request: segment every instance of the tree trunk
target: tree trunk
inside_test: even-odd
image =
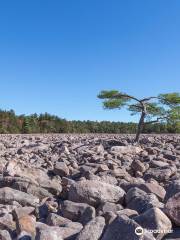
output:
[[[145,106],[143,106],[143,110],[142,110],[140,119],[138,125],[137,132],[136,133],[135,142],[139,142],[140,135],[144,127],[144,121],[146,114],[146,110]]]

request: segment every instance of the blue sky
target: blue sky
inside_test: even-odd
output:
[[[48,112],[67,119],[92,120],[133,121],[137,119],[129,116],[128,111],[106,111],[102,109],[101,102],[96,97],[100,90],[109,89],[118,89],[138,97],[155,95],[166,92],[180,92],[180,0],[170,0],[90,0],[35,0],[28,1],[20,0],[0,1],[0,84],[1,88],[0,105],[1,109],[13,109],[19,114]]]

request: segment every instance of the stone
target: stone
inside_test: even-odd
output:
[[[133,154],[137,154],[141,152],[143,150],[139,147],[133,146],[114,146],[112,147],[111,148],[111,152],[119,153],[120,154],[126,154],[128,153],[131,154],[129,153]]]
[[[152,168],[148,169],[144,176],[144,179],[147,180],[151,178],[153,178],[159,182],[163,182],[168,181],[171,176],[177,172],[175,171],[177,171],[175,167],[167,167],[161,168],[163,167],[158,167],[156,168]]]
[[[102,217],[97,217],[87,223],[77,236],[76,239],[77,240],[99,240],[102,234],[103,230],[105,226],[105,219]]]
[[[167,216],[158,208],[153,208],[149,209],[145,212],[142,214],[138,216],[133,218],[137,223],[141,225],[141,227],[152,230],[158,230],[161,232],[159,233],[154,233],[154,237],[159,240],[163,238],[164,234],[165,235],[171,231],[172,226],[171,222]]]
[[[14,223],[13,218],[11,214],[7,213],[5,214],[2,215],[4,216],[0,216],[0,229],[2,230],[6,230],[11,233],[16,229],[15,222]]]
[[[3,240],[11,240],[11,237],[8,231],[6,230],[0,230],[0,239]]]
[[[18,219],[24,216],[32,214],[35,210],[35,208],[33,207],[28,206],[30,207],[21,207],[15,208],[12,212],[14,218],[17,219]]]
[[[134,210],[126,208],[127,209],[123,209],[116,212],[118,213],[116,213],[118,216],[125,215],[129,217],[130,218],[134,218],[132,217],[138,216],[138,212]]]
[[[86,203],[93,206],[98,206],[100,203],[108,201],[109,202],[115,202],[113,203],[119,202],[123,202],[124,197],[125,193],[124,190],[117,186],[98,181],[88,180],[84,180],[70,186],[69,195],[68,194],[68,199],[75,202]]]
[[[118,211],[123,209],[123,207],[119,204],[112,203],[108,202],[103,202],[105,203],[101,203],[98,208],[97,211],[98,214],[101,215],[106,213],[107,212],[112,212],[116,213]]]
[[[65,163],[63,162],[57,162],[54,167],[54,171],[53,169],[54,174],[56,174],[61,177],[65,177],[69,175],[69,169]]]
[[[63,239],[60,234],[60,231],[58,231],[55,229],[49,228],[45,228],[47,229],[39,229],[36,237],[36,240],[63,240]]]
[[[94,207],[91,206],[85,203],[78,203],[66,200],[66,201],[63,202],[61,206],[61,210],[62,216],[69,219],[73,221],[82,223],[83,225],[90,221],[91,220],[95,217],[95,211]]]
[[[166,193],[164,201],[167,202],[167,200],[177,193],[180,192],[180,179],[176,180],[169,182],[168,187],[167,185]]]
[[[3,204],[10,204],[14,201],[16,201],[20,203],[21,205],[26,206],[26,205],[35,206],[39,203],[39,199],[36,197],[35,197],[32,195],[16,190],[13,189],[8,187],[5,187],[0,189],[0,203]]]
[[[83,228],[82,224],[81,224],[77,222],[69,222],[65,224],[61,227],[59,227],[59,229],[63,239],[75,239],[78,234],[82,229]]]
[[[35,238],[36,232],[36,219],[32,216],[29,215],[25,215],[21,217],[16,220],[16,229],[18,234],[21,234],[19,233],[24,232],[29,233],[27,234],[33,238]]]
[[[169,217],[172,221],[174,223],[178,226],[180,226],[180,192],[178,193],[175,194],[175,195],[168,199],[167,203],[165,205],[165,212]]]
[[[163,201],[166,194],[166,192],[164,188],[160,185],[159,185],[157,181],[153,180],[151,180],[151,181],[143,183],[126,183],[120,186],[126,191],[126,192],[130,190],[128,189],[135,187],[140,189],[147,193],[151,193],[155,194],[158,198],[159,200]]]
[[[71,222],[72,221],[59,215],[54,213],[50,213],[47,218],[46,221],[46,223],[50,226],[62,226],[66,224]]]
[[[145,192],[135,187],[136,188],[132,188],[127,192],[126,197],[126,207],[137,211],[140,214],[144,212],[150,208],[155,207],[163,207],[163,204],[160,203],[157,197],[153,194],[148,194]]]
[[[137,240],[155,240],[155,238],[150,234],[145,232],[144,234],[139,236],[137,235],[136,235],[135,231],[137,228],[141,228],[143,232],[143,230],[140,225],[133,220],[124,215],[120,216],[117,216],[107,227],[103,235],[101,240],[132,240],[130,239]]]
[[[131,165],[132,169],[135,171],[137,171],[142,172],[142,173],[146,171],[146,167],[145,166],[142,162],[138,160],[134,160]]]

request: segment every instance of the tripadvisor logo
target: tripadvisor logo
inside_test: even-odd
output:
[[[164,234],[171,233],[174,231],[171,229],[167,230],[169,229],[143,229],[143,228],[139,226],[139,228],[138,226],[135,230],[135,234],[139,236],[143,235],[145,232],[152,233],[152,234],[163,233]]]
[[[144,231],[142,227],[137,227],[135,230],[135,234],[139,236],[142,235],[143,235]]]

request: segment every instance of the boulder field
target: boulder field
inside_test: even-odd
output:
[[[180,240],[180,135],[142,135],[139,144],[132,144],[134,135],[93,134],[35,134],[33,135],[0,135],[0,240],[139,240]]]

